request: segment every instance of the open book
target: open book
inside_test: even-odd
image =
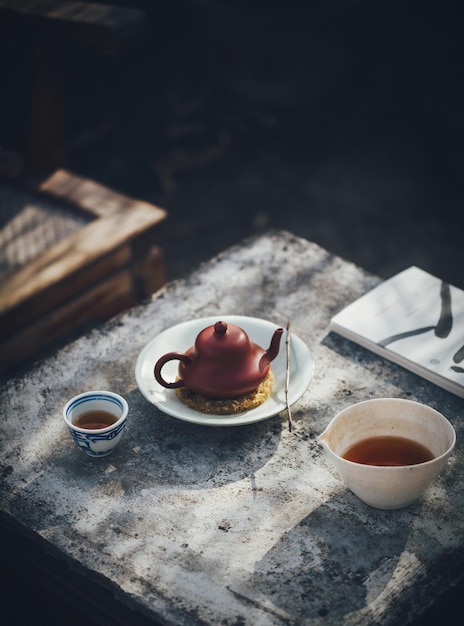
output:
[[[412,266],[382,283],[352,303],[332,318],[330,326],[333,331],[402,366],[455,394],[464,398],[464,291],[442,281],[438,278],[416,267]]]

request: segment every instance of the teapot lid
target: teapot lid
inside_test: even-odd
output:
[[[245,354],[250,350],[250,342],[248,336],[244,330],[233,324],[229,324],[223,321],[219,321],[200,332],[196,339],[195,344],[197,351],[202,353],[205,357],[216,358],[221,355],[221,358],[234,357]]]

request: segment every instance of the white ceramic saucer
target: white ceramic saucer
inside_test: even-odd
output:
[[[179,419],[197,424],[223,427],[249,424],[270,418],[286,409],[285,389],[286,367],[286,333],[283,334],[278,356],[270,363],[275,379],[273,392],[266,402],[260,406],[245,412],[228,416],[209,415],[195,410],[185,405],[178,397],[175,390],[163,388],[155,379],[153,373],[154,365],[161,356],[168,352],[184,352],[191,347],[200,331],[220,320],[237,325],[245,331],[251,340],[265,349],[269,347],[274,331],[279,327],[274,323],[261,319],[243,316],[219,316],[202,318],[178,324],[164,331],[152,339],[143,349],[137,359],[135,370],[136,381],[140,391],[147,399],[165,413]],[[314,369],[314,362],[309,350],[299,337],[291,332],[290,346],[289,405],[294,404],[304,393],[312,380]],[[163,377],[167,380],[175,380],[179,361],[169,361],[163,368]]]

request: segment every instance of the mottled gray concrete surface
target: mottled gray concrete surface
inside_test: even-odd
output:
[[[182,281],[173,282],[147,302],[85,336],[5,385],[0,398],[1,513],[42,539],[54,550],[88,575],[97,577],[130,605],[165,624],[185,626],[218,624],[256,626],[315,624],[399,624],[417,617],[447,586],[461,579],[464,545],[463,449],[462,400],[329,332],[329,317],[377,283],[378,279],[312,243],[285,232],[272,232],[227,250]],[[291,319],[293,331],[307,344],[315,360],[315,376],[309,388],[293,408],[294,432],[289,432],[285,414],[251,425],[233,428],[214,428],[186,423],[162,413],[141,395],[133,373],[138,353],[152,337],[177,323],[205,316],[237,314],[263,318],[282,325]],[[346,490],[315,441],[335,413],[352,402],[384,396],[405,397],[427,403],[446,414],[457,431],[458,443],[447,467],[423,499],[405,510],[389,512],[371,509]],[[72,442],[60,415],[68,397],[91,388],[111,389],[127,397],[130,409],[127,430],[118,448],[107,458],[95,460],[84,455]]]

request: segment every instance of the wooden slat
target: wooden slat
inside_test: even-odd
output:
[[[62,165],[65,160],[65,101],[65,95],[63,89],[63,83],[59,68],[59,58],[48,41],[37,47],[33,59],[34,69],[32,90],[30,104],[30,119],[29,132],[27,137],[26,160],[27,168],[36,168],[42,171],[50,171]]]
[[[32,323],[53,308],[58,306],[75,297],[80,293],[104,280],[108,277],[123,269],[127,269],[131,261],[131,251],[129,246],[123,246],[112,253],[98,260],[93,265],[86,265],[72,276],[64,275],[60,281],[52,282],[40,291],[35,291],[26,297],[16,302],[15,306],[5,310],[0,315],[0,339],[7,336],[12,332],[16,332],[25,326]],[[3,294],[1,289],[0,294],[0,302]],[[92,313],[89,309],[88,315]]]
[[[38,355],[43,349],[71,335],[75,335],[81,329],[101,322],[138,303],[138,296],[135,292],[133,277],[130,271],[125,270],[90,289],[64,305],[51,310],[45,315],[37,319],[30,325],[0,343],[0,374],[24,363],[27,358]]]
[[[0,286],[0,373],[20,365],[57,341],[65,339],[145,299],[164,284],[164,265],[162,252],[156,245],[160,237],[160,226],[167,215],[166,211],[149,203],[131,198],[66,170],[59,170],[45,180],[29,174],[20,175],[16,180],[66,210],[88,214],[95,219],[77,232],[62,240],[4,279]]]
[[[152,204],[133,198],[109,188],[90,179],[84,178],[62,167],[38,185],[38,191],[65,202],[70,205],[87,212],[96,217],[106,217],[117,212],[136,208],[149,210],[153,212],[153,219],[159,221],[165,220],[166,211]]]
[[[141,300],[147,298],[161,288],[165,282],[164,256],[161,249],[157,246],[152,246],[142,261],[136,266],[135,277],[135,281],[137,288]]]
[[[0,289],[0,318],[23,302],[40,294],[44,294],[52,286],[71,279],[86,267],[94,265],[99,259],[114,252],[118,247],[122,247],[159,221],[159,214],[143,206],[136,206],[130,211],[116,213],[85,226],[77,233],[61,241],[9,277]]]

